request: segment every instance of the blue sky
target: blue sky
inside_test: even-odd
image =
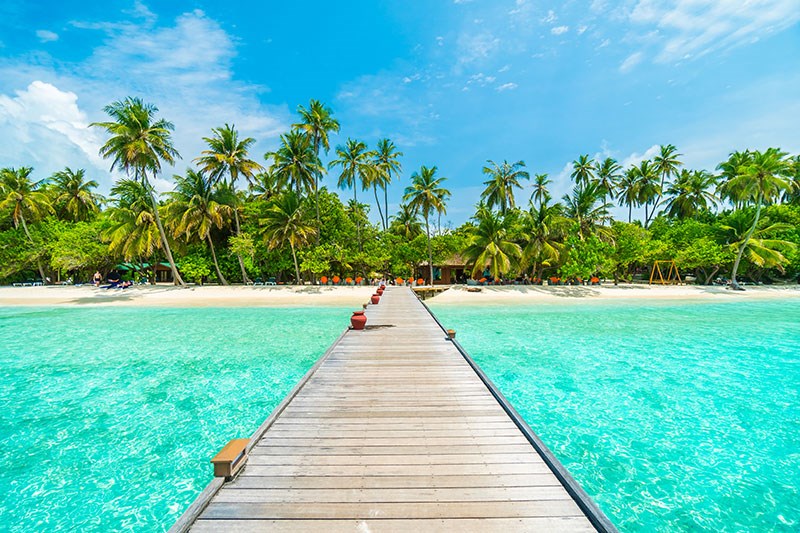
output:
[[[691,167],[712,169],[733,149],[776,147],[800,153],[800,3],[796,0],[649,0],[544,2],[536,0],[448,1],[268,2],[42,1],[5,0],[0,6],[0,166],[33,165],[41,178],[65,166],[82,167],[107,191],[114,177],[96,153],[103,136],[86,124],[103,119],[102,106],[128,95],[137,95],[159,106],[162,115],[176,124],[175,141],[184,159],[157,184],[166,191],[172,172],[182,172],[204,146],[200,138],[227,121],[257,139],[256,156],[276,146],[278,137],[294,120],[296,107],[315,97],[332,107],[343,128],[335,144],[354,136],[371,144],[388,135],[403,152],[403,180],[390,188],[390,199],[397,203],[410,174],[421,165],[437,165],[453,195],[446,218],[458,225],[469,217],[481,191],[485,160],[525,160],[531,173],[547,172],[554,179],[553,190],[558,197],[570,188],[567,165],[582,152],[630,163],[652,154],[658,144],[674,143]],[[530,191],[519,192],[518,199],[526,204]]]

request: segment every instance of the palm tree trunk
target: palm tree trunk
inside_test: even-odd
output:
[[[353,185],[354,197],[354,213],[357,230],[357,237],[359,248],[359,252],[362,252],[363,250],[361,239],[360,224],[360,219],[358,211],[359,211],[358,207],[356,185],[354,181]]]
[[[315,173],[315,181],[314,185],[315,191],[315,201],[316,219],[317,225],[316,240],[316,244],[318,247],[320,243],[321,225],[321,221],[319,203],[319,176]]]
[[[31,243],[35,246],[35,243],[28,229],[24,216],[20,213],[20,220],[22,224],[25,233]],[[41,262],[37,254],[37,259],[36,259],[38,271],[39,271],[42,282],[45,286],[47,284],[47,280]]]
[[[237,257],[240,267],[242,274],[242,279],[244,284],[246,284],[250,281],[247,275],[246,271],[241,254],[237,252]],[[235,228],[237,237],[241,236],[240,222],[238,215],[238,206],[234,205],[234,210]]]
[[[628,223],[630,224],[632,221],[632,203],[628,203],[629,211],[629,217]]]
[[[755,230],[760,217],[761,205],[761,197],[759,194],[757,205],[756,215],[753,224],[747,233],[742,243],[739,248],[734,264],[731,277],[731,285],[734,290],[745,290],[737,283],[736,277],[739,265],[744,251],[751,237]]]
[[[384,219],[382,210],[378,196],[377,191],[377,185],[373,185],[373,190],[376,203],[379,213],[379,215],[384,231],[386,231],[386,225]]]
[[[388,189],[386,185],[383,186],[384,196],[384,209],[385,223],[384,228],[388,230],[389,223],[388,204]]]
[[[219,267],[214,245],[209,233],[207,236],[207,240],[209,244],[212,255],[212,257],[217,275],[219,280],[222,285],[228,285],[228,283],[222,274]]]
[[[644,205],[645,209],[645,215],[644,224],[644,228],[647,228],[648,226],[649,217],[648,214],[648,208],[649,204],[647,201]]]
[[[302,284],[302,280],[300,276],[299,265],[297,260],[295,248],[293,244],[290,239],[290,245],[295,268],[296,276],[296,281],[298,284]]]
[[[425,221],[426,221],[427,246],[428,251],[430,283],[431,287],[433,287],[433,274],[432,255],[431,240],[430,231],[429,218],[426,213]]]
[[[158,210],[158,204],[152,188],[150,188],[150,193],[154,216],[159,232],[164,250],[172,272],[173,278],[173,283],[176,285],[185,286],[186,285],[177,269],[166,235]],[[153,266],[155,272],[156,265]]]

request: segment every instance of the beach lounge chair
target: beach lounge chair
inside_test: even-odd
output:
[[[253,284],[255,286],[260,285],[264,286],[264,282],[262,278],[261,277],[257,277],[254,281]]]
[[[276,285],[276,279],[275,277],[271,277],[266,280],[265,285]]]

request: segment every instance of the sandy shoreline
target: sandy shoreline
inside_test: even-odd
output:
[[[350,306],[357,308],[368,301],[375,287],[289,286],[208,286],[183,288],[159,285],[155,286],[137,286],[125,289],[101,289],[89,286],[0,287],[0,306],[76,306],[93,305],[159,307],[250,307],[299,306]]]
[[[206,307],[349,306],[360,308],[374,291],[375,287],[289,286],[209,286],[181,288],[161,286],[138,286],[123,290],[106,290],[90,286],[0,287],[0,306],[75,306],[94,305],[160,307]],[[541,303],[576,303],[587,300],[609,300],[642,299],[658,301],[740,301],[744,300],[800,298],[800,285],[794,286],[749,287],[745,292],[731,291],[721,287],[625,285],[606,285],[601,287],[569,286],[520,286],[480,287],[481,292],[469,292],[465,286],[456,286],[427,301],[435,304],[454,305],[521,305]]]
[[[469,292],[465,286],[456,286],[428,300],[437,304],[458,305],[519,305],[541,303],[576,303],[587,300],[642,300],[665,301],[709,301],[720,302],[752,300],[800,298],[800,285],[788,286],[761,286],[747,287],[745,291],[733,291],[717,286],[659,286],[637,285],[601,286],[521,286],[479,287],[481,292]]]

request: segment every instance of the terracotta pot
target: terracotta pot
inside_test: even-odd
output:
[[[384,290],[383,289],[379,289],[375,292],[380,296],[382,296],[384,292]]]
[[[379,288],[381,290],[385,290],[386,287],[385,284],[381,284]]]
[[[371,302],[373,305],[377,305],[379,303],[380,299],[380,295],[378,295],[377,293],[371,296]]]
[[[367,318],[364,311],[354,311],[351,317],[351,323],[352,329],[357,330],[364,330],[367,320]]]

